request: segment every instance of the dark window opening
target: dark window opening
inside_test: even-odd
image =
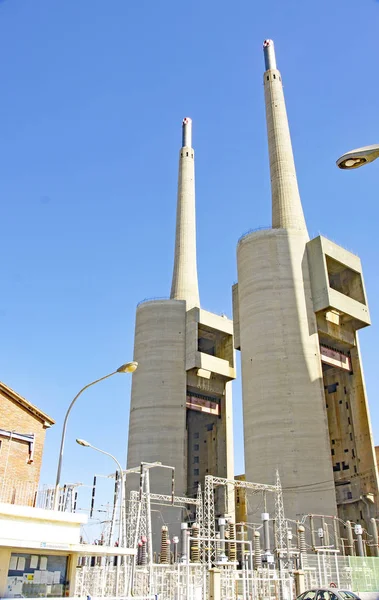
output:
[[[194,475],[198,475],[197,476],[199,475],[199,470],[200,469],[196,468],[194,470]]]
[[[348,419],[348,424],[351,425],[351,421],[349,416]]]
[[[267,76],[267,82],[269,80],[269,76]]]
[[[366,304],[363,289],[361,274],[353,270],[344,264],[341,263],[325,254],[330,289],[331,288],[348,297],[363,304]]]
[[[334,456],[335,454],[335,450],[333,449],[331,449],[331,455]]]
[[[336,472],[341,470],[341,466],[339,462],[337,462],[333,467],[333,471]]]
[[[352,499],[352,492],[350,491],[347,492],[347,497],[348,499]]]
[[[273,79],[276,79],[276,75],[274,73],[273,75]]]
[[[331,441],[333,446],[335,444],[335,440],[332,439]]]
[[[349,405],[347,401],[346,403],[346,409],[350,408],[349,407]]]
[[[349,465],[343,461],[342,464],[342,468],[343,470],[347,470],[349,469]]]
[[[338,383],[335,383],[328,385],[327,388],[326,387],[328,393],[335,393],[337,390]]]
[[[200,450],[199,449],[199,445],[198,444],[194,444],[193,450],[196,451]]]
[[[208,431],[212,431],[213,429],[214,424],[212,423],[213,424],[209,424],[206,426],[206,430]]]
[[[186,154],[187,158],[189,155],[189,153],[187,151]]]
[[[199,437],[199,432],[195,432],[193,435],[194,439],[198,439]]]
[[[349,450],[348,449],[344,449],[344,452],[347,453],[348,453]]]
[[[355,452],[353,448],[352,451],[352,458],[355,458]]]
[[[342,400],[341,401],[340,399],[339,404],[342,404]]]
[[[352,442],[353,438],[353,435],[350,431],[350,439]]]
[[[194,463],[199,463],[199,456],[194,456]]]
[[[357,473],[357,468],[355,464],[354,467],[354,472]]]
[[[199,481],[194,481],[194,485],[193,483],[194,487],[198,487],[199,483]]]

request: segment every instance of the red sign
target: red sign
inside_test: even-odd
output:
[[[347,356],[338,351],[321,345],[320,347],[321,355],[321,361],[326,364],[345,370],[350,371],[352,370],[351,365],[351,359]]]
[[[193,396],[187,396],[186,405],[188,409],[204,412],[211,414],[218,415],[220,414],[220,410],[219,403],[204,399]]]

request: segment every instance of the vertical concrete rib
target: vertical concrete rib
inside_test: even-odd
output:
[[[200,306],[197,270],[196,247],[195,189],[194,149],[192,147],[192,120],[186,117],[183,121],[182,138],[182,147],[180,151],[178,185],[176,235],[174,266],[171,293],[170,299],[185,300],[187,310]]]
[[[291,140],[280,71],[276,67],[274,44],[272,40],[264,40],[264,53],[266,70],[264,74],[264,82],[266,113],[272,196],[272,228],[279,228],[303,230],[307,235],[307,230],[300,198],[293,155]]]

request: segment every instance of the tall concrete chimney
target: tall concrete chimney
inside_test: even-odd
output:
[[[196,249],[195,189],[194,152],[192,145],[192,122],[191,118],[184,118],[182,128],[182,147],[180,151],[178,185],[175,254],[171,294],[170,299],[185,300],[187,310],[200,305],[197,270]]]
[[[272,40],[265,40],[263,45],[265,62],[264,84],[267,128],[269,152],[272,198],[272,227],[277,228],[302,230],[307,233],[305,221],[298,186],[290,134],[283,91],[281,73],[276,67],[274,44]]]
[[[264,43],[265,65],[264,82],[272,194],[272,228],[250,232],[240,239],[237,250],[238,282],[233,289],[235,341],[241,352],[245,463],[247,481],[274,483],[277,468],[282,480],[286,517],[297,520],[307,513],[333,515],[337,512],[318,331],[312,298],[310,275],[307,254],[308,235],[301,204],[297,182],[280,72],[276,68],[273,42],[267,39]],[[249,514],[248,521],[254,521],[254,514]],[[267,512],[274,509],[267,505]]]

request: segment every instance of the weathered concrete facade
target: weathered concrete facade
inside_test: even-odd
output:
[[[239,240],[237,252],[238,282],[233,288],[233,304],[235,335],[235,347],[241,350],[246,476],[248,480],[273,483],[277,467],[283,484],[286,516],[295,519],[309,513],[331,515],[339,514],[341,518],[368,525],[369,518],[377,514],[378,477],[360,359],[356,330],[370,323],[359,258],[321,237],[309,242],[298,188],[280,72],[277,70],[272,40],[264,43],[266,67],[264,81],[272,197],[272,229],[253,232]]]

